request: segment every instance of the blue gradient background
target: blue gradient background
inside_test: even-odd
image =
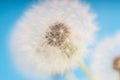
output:
[[[35,3],[38,1],[36,0],[0,0],[0,80],[29,80],[25,78],[25,77],[18,73],[18,72],[14,67],[11,61],[10,54],[8,47],[8,37],[13,27],[16,22],[27,8],[33,3]],[[118,0],[86,0],[84,1],[90,4],[92,9],[97,15],[97,19],[98,24],[100,27],[100,31],[98,33],[97,37],[97,41],[98,41],[104,38],[104,37],[113,35],[118,31],[120,31],[120,1]],[[81,80],[88,80],[84,73],[79,69],[78,69],[74,71],[74,72],[77,78]],[[56,80],[64,80],[63,77],[57,77],[53,79]],[[87,64],[87,59],[86,62]],[[88,65],[89,67],[89,64]]]

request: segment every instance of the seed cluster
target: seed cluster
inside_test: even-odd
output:
[[[120,71],[120,57],[119,57],[115,59],[113,63],[114,66],[113,66],[115,70]]]
[[[45,37],[47,40],[47,44],[53,46],[61,46],[69,35],[70,33],[68,27],[63,23],[55,23],[54,25],[50,26],[50,31],[48,32],[47,33]]]

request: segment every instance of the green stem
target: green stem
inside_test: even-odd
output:
[[[88,77],[90,80],[93,80],[93,78],[90,71],[89,70],[85,64],[81,61],[82,62],[79,62],[80,67]]]

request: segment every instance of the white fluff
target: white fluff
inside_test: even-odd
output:
[[[115,36],[111,37],[107,37],[99,43],[98,43],[94,53],[93,54],[92,61],[91,65],[92,64],[93,75],[94,75],[95,80],[119,80],[119,74],[115,69],[114,71],[113,64],[113,63],[115,59],[116,58],[120,56],[120,33],[117,33]]]
[[[86,54],[88,50],[87,47],[92,43],[93,43],[96,31],[98,30],[94,21],[95,15],[89,11],[89,6],[80,2],[77,0],[53,0],[51,1],[45,1],[45,2],[41,4],[39,3],[32,6],[32,8],[28,9],[22,17],[16,24],[16,26],[12,32],[11,41],[11,47],[13,59],[17,69],[23,73],[31,76],[38,76],[42,75],[49,76],[59,74],[63,74],[67,71],[68,71],[75,67],[73,66],[78,62],[80,61],[84,54]],[[59,49],[53,47],[47,46],[43,47],[39,45],[45,41],[43,38],[45,34],[45,33],[51,24],[55,23],[56,21],[61,22],[65,22],[63,23],[67,24],[70,29],[71,35],[71,40],[72,42],[78,49],[75,55],[70,59],[66,58],[60,51]]]

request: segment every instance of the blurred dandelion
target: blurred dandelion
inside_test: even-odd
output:
[[[27,75],[36,76],[53,76],[57,74],[61,75],[66,74],[73,69],[79,66],[80,63],[80,65],[85,71],[87,75],[90,75],[88,70],[86,68],[85,64],[82,62],[83,60],[84,55],[88,52],[88,48],[86,48],[94,42],[94,40],[95,34],[97,30],[97,29],[96,25],[94,21],[95,15],[91,12],[89,10],[89,6],[77,0],[69,1],[71,0],[52,0],[50,1],[45,1],[44,3],[40,4],[40,3],[33,5],[31,9],[27,10],[20,20],[17,23],[15,28],[12,32],[11,41],[11,49],[13,53],[13,58],[17,68],[23,73]]]
[[[119,80],[120,80],[120,57],[119,57],[115,58],[115,60],[113,62],[113,67],[117,72],[118,70],[119,76]]]
[[[93,57],[91,65],[92,65],[92,69],[95,80],[119,80],[120,76],[120,48],[119,50],[120,46],[120,33],[118,33],[113,37],[107,37],[107,38],[103,40],[99,43],[98,44],[96,48],[94,54],[93,52]]]

